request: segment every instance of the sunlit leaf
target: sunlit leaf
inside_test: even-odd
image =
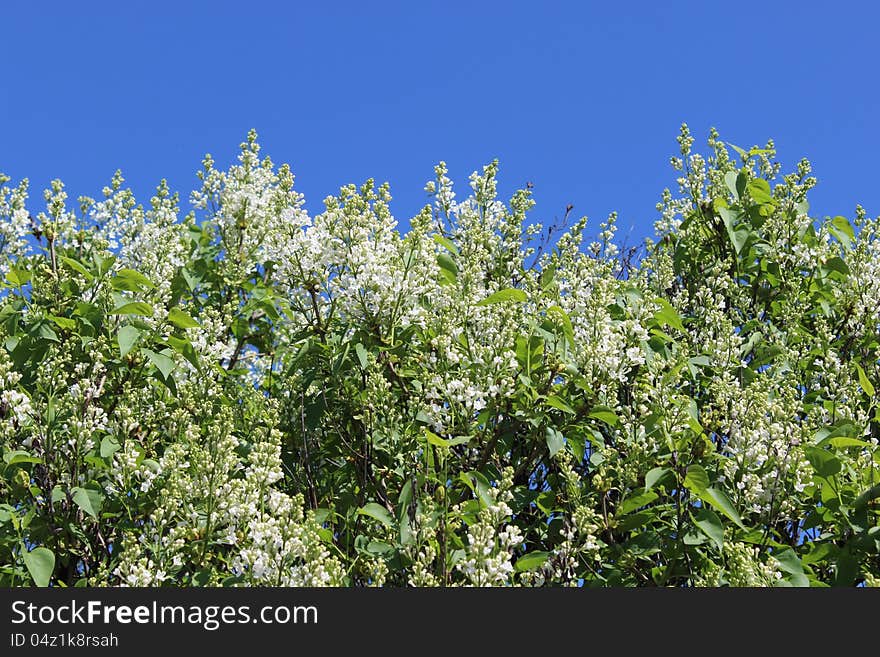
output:
[[[497,292],[484,299],[476,304],[478,306],[484,306],[507,302],[525,302],[528,298],[525,292],[521,290],[512,288],[508,288]]]

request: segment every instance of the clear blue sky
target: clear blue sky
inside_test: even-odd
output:
[[[446,160],[463,193],[468,173],[496,157],[501,161],[501,189],[506,194],[530,180],[534,185],[537,220],[552,220],[570,203],[595,226],[612,210],[619,210],[621,229],[635,241],[650,233],[662,187],[675,185],[669,162],[680,122],[688,121],[702,145],[712,124],[730,141],[746,147],[774,138],[784,164],[809,156],[820,183],[812,196],[812,211],[819,215],[851,214],[860,201],[872,216],[880,212],[876,153],[880,152],[880,53],[877,49],[878,4],[866,2],[489,2],[177,2],[5,2],[1,5],[3,74],[0,90],[0,171],[32,179],[35,208],[42,189],[53,176],[63,179],[72,195],[96,195],[119,167],[144,204],[162,176],[187,199],[203,154],[210,151],[224,168],[231,162],[249,127],[257,128],[265,151],[277,162],[289,162],[312,211],[344,182],[391,181],[395,215],[404,221],[426,201],[422,188],[437,160]]]

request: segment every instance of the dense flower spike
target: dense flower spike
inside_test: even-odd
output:
[[[188,215],[163,180],[145,209],[116,173],[98,201],[82,196],[72,208],[60,180],[44,192],[45,209],[28,209],[28,184],[0,176],[0,585],[134,585],[692,586],[875,585],[880,581],[880,449],[876,385],[880,385],[880,222],[857,207],[854,220],[810,217],[806,194],[816,183],[806,159],[782,176],[772,144],[743,150],[710,133],[706,154],[697,153],[686,125],[672,160],[679,190],[662,192],[655,237],[638,250],[616,244],[616,214],[591,230],[585,217],[546,227],[531,220],[531,184],[504,203],[497,195],[497,161],[472,174],[467,198],[458,197],[442,161],[425,187],[431,202],[399,232],[388,185],[348,185],[310,217],[288,166],[276,167],[249,132],[237,162],[224,172],[206,155]]]

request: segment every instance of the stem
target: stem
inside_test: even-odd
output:
[[[322,324],[320,312],[317,301],[316,291],[313,286],[309,286],[308,290],[310,297],[312,306],[315,316],[316,328],[323,341],[326,335],[326,330]]]
[[[50,257],[51,265],[54,277],[57,278],[58,274],[57,267],[57,261],[54,244],[54,237],[47,237],[47,241],[49,248]]]

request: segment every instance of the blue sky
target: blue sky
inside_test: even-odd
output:
[[[205,151],[227,167],[249,128],[257,128],[264,150],[277,162],[290,162],[311,211],[342,184],[372,178],[391,181],[395,215],[404,221],[426,201],[422,188],[437,160],[446,160],[462,193],[469,173],[497,156],[501,162],[501,189],[506,195],[528,181],[534,184],[536,220],[552,221],[572,202],[575,216],[589,215],[593,229],[611,210],[619,210],[621,231],[634,242],[651,233],[659,194],[676,179],[668,163],[680,122],[688,121],[701,145],[711,125],[727,140],[746,147],[774,138],[786,167],[807,156],[820,183],[811,196],[812,214],[852,216],[856,202],[880,215],[880,192],[875,155],[880,149],[877,28],[880,10],[875,3],[745,2],[334,2],[178,2],[3,2],[3,78],[0,87],[0,172],[32,179],[34,208],[50,178],[64,179],[71,195],[97,195],[118,167],[144,203],[163,176],[186,199]]]

